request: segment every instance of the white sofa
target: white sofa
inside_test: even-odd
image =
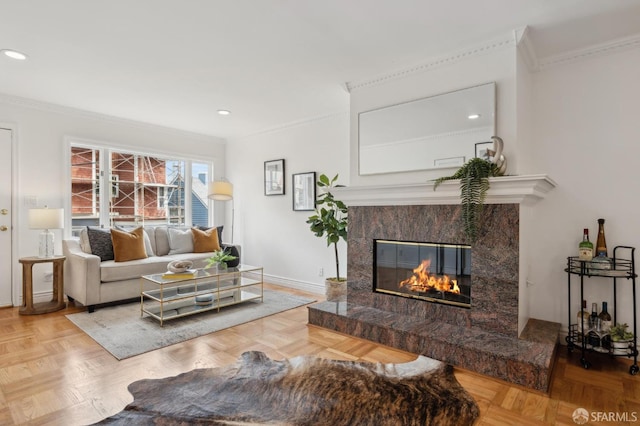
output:
[[[145,227],[144,231],[148,237],[146,244],[148,257],[142,259],[120,262],[109,260],[102,261],[98,255],[92,254],[85,241],[81,241],[82,237],[62,240],[63,253],[66,257],[64,272],[64,290],[69,300],[77,302],[88,307],[89,312],[94,312],[96,305],[120,301],[129,300],[140,297],[141,283],[145,286],[145,290],[154,288],[140,279],[143,275],[167,272],[167,265],[174,260],[190,260],[194,262],[194,268],[199,268],[205,266],[206,260],[213,253],[187,253],[169,254],[171,250],[170,245],[168,227],[164,226]],[[229,266],[235,266],[239,261],[240,247],[221,244],[222,248],[230,249],[237,253],[238,259]],[[173,228],[183,230],[189,228]]]

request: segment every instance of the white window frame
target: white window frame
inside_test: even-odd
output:
[[[185,215],[184,226],[192,226],[192,183],[191,176],[193,163],[209,165],[207,172],[210,180],[214,173],[214,159],[191,158],[171,152],[153,151],[142,151],[137,148],[104,143],[97,141],[65,136],[65,149],[64,162],[66,182],[66,192],[65,208],[69,213],[65,215],[65,221],[64,238],[72,237],[72,199],[70,189],[72,184],[71,175],[71,147],[77,147],[101,151],[100,160],[100,177],[99,182],[100,188],[110,188],[113,182],[106,176],[118,176],[111,173],[111,157],[113,152],[155,157],[168,160],[183,161],[185,165],[184,170],[184,209]],[[100,197],[100,204],[99,225],[105,227],[110,227],[109,205],[110,197]],[[214,201],[208,200],[208,224],[214,224]]]

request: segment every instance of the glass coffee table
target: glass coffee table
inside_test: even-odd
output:
[[[146,314],[158,320],[162,327],[167,320],[213,310],[249,301],[263,301],[263,267],[259,267],[247,265],[240,265],[236,267],[223,269],[198,269],[186,274],[171,276],[167,273],[145,275],[141,277],[140,303],[141,307],[141,317]]]

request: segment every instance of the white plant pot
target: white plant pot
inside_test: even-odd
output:
[[[614,356],[615,355],[629,355],[630,353],[630,347],[631,341],[627,340],[623,340],[619,341],[612,341],[611,344]]]

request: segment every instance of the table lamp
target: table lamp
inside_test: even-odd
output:
[[[234,217],[233,194],[233,184],[223,179],[224,180],[214,181],[209,183],[208,194],[208,198],[218,201],[232,201],[232,212],[231,235],[231,243],[233,243]]]
[[[54,235],[51,229],[62,229],[64,226],[64,209],[50,209],[45,206],[44,208],[37,208],[29,210],[28,220],[30,229],[39,229],[43,230],[39,237],[39,252],[38,256],[42,258],[49,258],[54,256]]]

